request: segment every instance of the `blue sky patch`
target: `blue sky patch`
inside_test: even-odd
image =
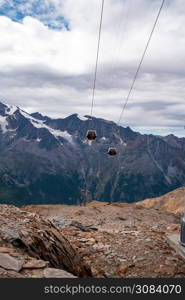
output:
[[[68,21],[62,16],[58,15],[58,12],[56,7],[51,3],[47,2],[44,0],[27,0],[29,1],[23,0],[7,0],[1,5],[0,10],[0,15],[2,16],[6,16],[13,20],[13,21],[20,22],[27,16],[30,16],[35,18],[42,22],[45,25],[54,30],[70,30]]]

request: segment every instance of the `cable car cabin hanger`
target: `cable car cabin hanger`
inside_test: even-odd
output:
[[[117,153],[117,151],[115,147],[109,147],[107,154],[111,156],[115,156]]]
[[[96,138],[97,137],[96,130],[88,130],[86,136],[87,139],[91,141],[94,141]]]
[[[150,43],[161,13],[165,2],[165,0],[161,0],[161,4],[154,23],[151,31],[140,60],[137,68],[131,85],[126,98],[123,104],[123,106],[118,120],[117,125],[120,126],[121,120],[127,105],[130,99],[131,94],[133,89],[134,89],[135,83],[138,77],[139,72],[141,68],[147,51]],[[92,93],[91,112],[91,118],[93,114],[94,102],[96,87],[97,76],[99,60],[100,42],[101,41],[102,25],[103,18],[104,4],[105,0],[102,0],[101,11],[99,28],[98,39],[97,48],[96,59],[94,76]],[[92,141],[96,139],[97,135],[95,130],[90,129],[89,131],[88,129],[86,136],[87,140]],[[109,147],[107,154],[114,157],[117,153],[117,149],[114,147]]]
[[[104,4],[105,0],[102,0],[101,8],[100,21],[99,28],[98,39],[96,55],[96,60],[94,74],[93,86],[92,93],[91,110],[90,116],[92,117],[93,113],[94,102],[96,86],[97,73],[98,69],[99,54],[100,46],[101,36],[102,28],[103,14],[104,8]],[[97,135],[95,130],[90,129],[89,131],[88,129],[86,136],[87,140],[92,141],[94,141],[96,139]]]

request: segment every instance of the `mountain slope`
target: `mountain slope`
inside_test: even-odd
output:
[[[138,205],[149,208],[153,208],[163,210],[172,213],[183,213],[185,210],[185,188],[179,188],[160,197],[155,198],[151,199],[147,199],[138,203]]]
[[[17,107],[6,105],[0,102],[0,202],[12,203],[19,205],[35,203],[66,203],[71,204],[94,200],[103,201],[122,201],[133,202],[161,195],[185,184],[185,139],[169,136],[164,138],[151,135],[143,135],[133,131],[129,128],[119,127],[113,122],[93,117],[90,121],[87,116],[83,117],[75,114],[63,119],[52,119],[39,113],[29,114]],[[94,128],[98,135],[96,142],[88,143],[85,138],[88,128]],[[110,145],[116,145],[119,154],[115,157],[108,157],[107,150]]]

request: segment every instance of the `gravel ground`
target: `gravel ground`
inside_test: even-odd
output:
[[[134,204],[126,204],[116,203],[112,204],[95,202],[85,206],[73,206],[61,205],[39,206],[31,206],[23,208],[32,211],[37,212],[43,216],[51,219],[61,230],[81,254],[86,262],[90,264],[94,277],[145,277],[150,278],[155,277],[159,278],[164,277],[185,277],[185,264],[182,260],[170,247],[166,241],[166,233],[179,231],[179,218],[177,215],[154,209],[142,207]]]

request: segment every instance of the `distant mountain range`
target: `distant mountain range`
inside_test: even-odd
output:
[[[161,195],[185,184],[185,138],[178,138],[172,134],[165,137],[150,135],[143,135],[133,131],[128,127],[118,127],[114,122],[94,117],[89,120],[88,116],[81,117],[77,113],[63,119],[53,119],[38,113],[29,114],[17,107],[0,103],[0,202],[19,205],[30,204],[64,203],[71,204],[94,200],[103,201],[120,201],[133,202]],[[86,133],[89,128],[97,130],[97,141],[90,143],[86,141]],[[118,150],[118,155],[114,157],[107,156],[107,150],[109,146],[116,146]]]

